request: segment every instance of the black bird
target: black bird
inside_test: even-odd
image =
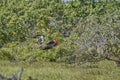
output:
[[[57,44],[58,46],[58,41],[57,40],[53,40],[51,41],[44,46],[43,49],[43,50],[47,50],[52,48],[56,46]]]

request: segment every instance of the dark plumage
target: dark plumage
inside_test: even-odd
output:
[[[43,50],[47,50],[52,48],[58,44],[58,41],[57,40],[53,40],[51,41],[48,43],[46,43],[48,44],[44,46],[43,49]]]

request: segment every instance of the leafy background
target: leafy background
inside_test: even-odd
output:
[[[120,6],[120,2],[115,0],[97,0],[99,1],[91,0],[73,0],[66,2],[65,2],[61,0],[23,0],[0,0],[0,58],[1,60],[20,61],[24,61],[30,63],[30,62],[39,61],[48,61],[63,62],[79,64],[87,62],[93,62],[100,61],[105,59],[112,60],[118,62],[119,62],[120,58]],[[45,51],[42,50],[40,46],[36,44],[39,39],[39,37],[35,38],[32,37],[39,34],[45,36],[45,41],[44,45],[48,42],[53,39],[57,39],[59,41],[59,45],[55,47],[52,49]],[[66,29],[70,29],[71,33],[70,37],[66,37],[66,39],[61,33],[61,32],[66,30]]]

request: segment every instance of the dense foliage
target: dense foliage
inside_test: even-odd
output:
[[[0,48],[0,59],[8,59],[12,60],[14,57],[15,61],[16,59],[29,62],[34,61],[44,60],[49,61],[63,61],[71,63],[75,63],[74,62],[78,64],[82,62],[93,61],[98,61],[104,59],[119,61],[120,57],[120,5],[119,7],[120,3],[119,1],[111,0],[105,0],[107,1],[99,0],[96,1],[92,0],[71,0],[67,2],[65,2],[61,0],[50,0],[52,1],[46,0],[1,0],[0,3]],[[51,50],[43,51],[36,43],[39,38],[34,38],[32,37],[39,34],[45,36],[45,43],[53,39],[57,39],[59,41],[59,45],[52,49]],[[71,36],[66,38],[60,33],[65,30],[67,29],[71,30]]]

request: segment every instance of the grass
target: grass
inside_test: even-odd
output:
[[[107,60],[96,63],[86,63],[82,65],[78,66],[73,66],[68,64],[60,63],[41,62],[35,62],[31,64],[27,64],[22,62],[20,63],[11,62],[7,61],[0,61],[0,73],[8,75],[12,75],[12,74],[17,72],[18,71],[19,71],[22,66],[24,67],[24,71],[22,76],[22,80],[28,80],[28,76],[32,76],[32,77],[37,79],[40,80],[120,80],[120,68],[116,66],[116,64],[115,63],[111,61],[105,61]]]

